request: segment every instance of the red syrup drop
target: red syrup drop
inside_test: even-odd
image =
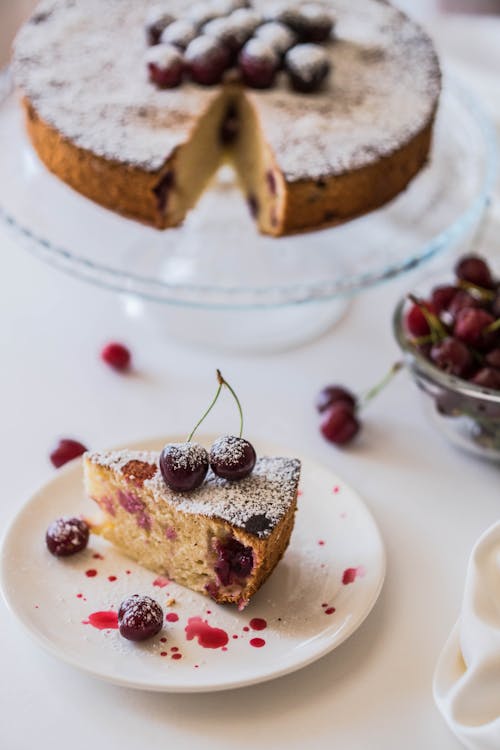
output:
[[[85,574],[88,577],[93,577],[97,576],[98,572],[98,571],[94,569],[90,569],[86,571]]]
[[[340,487],[338,486],[334,486],[333,491],[334,494],[338,494],[340,491]]]
[[[226,646],[229,640],[227,633],[221,629],[212,627],[200,617],[192,617],[188,619],[188,624],[185,629],[187,640],[192,640],[196,637],[200,646],[204,648],[216,649]]]
[[[117,580],[117,576],[111,575],[109,576],[108,577],[108,581],[113,582],[115,582]]]
[[[251,646],[255,647],[256,648],[261,648],[265,646],[266,642],[264,639],[260,638],[252,638],[249,642]]]
[[[182,658],[182,654],[178,653],[174,653],[171,658],[175,660],[178,660]]]
[[[165,643],[167,642],[167,638],[163,637],[161,637],[160,640],[161,643]]]
[[[79,597],[80,599],[83,598],[83,594],[82,593],[79,593],[76,595],[78,599]]]
[[[160,651],[160,656],[162,657],[166,657],[168,655],[167,652],[163,651],[161,653]]]
[[[166,618],[165,618],[167,622],[177,622],[179,619],[179,615],[173,612],[169,612],[171,613],[167,613]]]
[[[101,611],[90,614],[87,621],[83,621],[83,624],[89,624],[95,628],[100,630],[111,629],[118,629],[118,616],[116,612],[110,611]]]
[[[162,576],[158,576],[153,582],[153,586],[157,587],[162,588],[166,587],[170,582],[168,578]]]
[[[179,651],[179,648],[177,647],[173,647],[172,646],[171,651],[174,653]]]
[[[244,632],[249,632],[250,628],[248,626],[244,626],[243,629]]]
[[[319,540],[318,543],[319,546],[323,546],[325,545],[325,541],[323,540]]]
[[[103,560],[104,560],[104,557],[99,553],[94,553],[93,556],[94,559]]]
[[[353,583],[357,577],[361,577],[365,575],[365,570],[362,565],[356,568],[349,568],[344,571],[342,579],[342,584],[347,585]]]
[[[250,627],[254,630],[259,631],[264,630],[267,626],[267,622],[265,619],[259,618],[254,618],[250,620]]]
[[[326,615],[330,615],[334,613],[336,611],[334,607],[330,607],[324,610]]]

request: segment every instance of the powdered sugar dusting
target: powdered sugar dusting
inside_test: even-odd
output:
[[[150,491],[157,502],[169,502],[182,512],[203,515],[207,517],[219,518],[260,538],[266,538],[287,513],[296,496],[300,474],[300,461],[296,459],[273,457],[258,458],[254,470],[250,476],[240,481],[232,482],[215,476],[210,470],[202,487],[188,493],[176,493],[166,486],[158,466],[159,454],[129,451],[86,454],[87,460],[119,472],[121,468],[131,461],[143,460],[158,467],[155,475],[144,483],[144,489]]]
[[[148,82],[143,59],[145,50],[144,27],[147,6],[134,0],[108,0],[103,14],[101,0],[42,0],[36,11],[37,20],[24,25],[15,44],[14,72],[17,82],[40,116],[78,146],[104,157],[152,171],[160,169],[176,148],[188,139],[197,119],[219,95],[220,88],[185,84],[177,89],[161,91]],[[329,0],[337,19],[336,40],[326,48],[334,71],[323,91],[315,95],[303,95],[292,92],[284,75],[276,87],[267,91],[244,90],[246,95],[254,105],[277,162],[289,181],[320,178],[365,166],[401,148],[427,125],[433,114],[440,91],[439,65],[430,39],[415,23],[385,2],[377,0]],[[166,6],[176,18],[184,15],[192,0],[168,0]],[[264,12],[270,0],[255,0],[256,10]]]

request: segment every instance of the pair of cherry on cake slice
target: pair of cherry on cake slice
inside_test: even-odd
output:
[[[242,438],[243,416],[239,400],[231,387],[217,370],[218,384],[216,396],[186,442],[166,445],[161,454],[137,451],[113,451],[105,453],[87,453],[84,457],[85,482],[88,494],[102,510],[101,519],[95,523],[77,519],[60,519],[50,526],[46,537],[48,549],[57,556],[66,556],[83,550],[88,543],[89,530],[111,542],[127,556],[149,569],[195,591],[209,596],[219,603],[235,603],[242,610],[274,569],[288,546],[293,527],[300,473],[300,460],[275,457],[257,457],[253,446]],[[223,387],[227,388],[235,398],[240,414],[240,437],[223,437],[216,441],[208,452],[200,445],[192,442],[193,435],[216,403]]]
[[[150,47],[146,55],[150,80],[160,88],[173,88],[179,86],[186,77],[203,86],[220,84],[228,70],[233,69],[245,85],[259,89],[271,88],[275,83],[278,72],[283,69],[287,72],[293,89],[303,93],[310,93],[319,89],[330,72],[330,56],[320,45],[330,39],[335,20],[330,10],[319,3],[309,2],[299,6],[272,2],[263,14],[258,12],[245,0],[212,0],[190,7],[183,18],[175,18],[161,6],[151,9],[146,21],[146,37]]]

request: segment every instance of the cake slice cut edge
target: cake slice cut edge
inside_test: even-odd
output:
[[[287,458],[258,458],[253,474],[237,483],[218,478],[210,471],[203,485],[191,493],[176,493],[167,487],[159,469],[159,453],[126,450],[101,453],[87,453],[84,457],[84,480],[87,493],[100,507],[101,521],[90,524],[93,531],[112,543],[126,555],[146,568],[194,591],[210,597],[218,603],[234,603],[242,610],[276,567],[288,546],[294,523],[300,474],[300,460]]]

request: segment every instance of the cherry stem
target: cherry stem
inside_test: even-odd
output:
[[[488,334],[489,333],[493,333],[499,330],[500,330],[500,318],[485,328],[484,333]]]
[[[213,399],[208,408],[203,415],[196,425],[187,439],[188,444],[191,441],[198,429],[211,411],[215,405],[218,399],[224,383],[219,380],[219,383],[217,391]],[[219,371],[216,372],[219,373]]]
[[[439,318],[429,310],[423,301],[412,294],[411,293],[408,297],[412,303],[418,307],[423,315],[430,329],[430,335],[432,336],[434,343],[438,343],[442,339],[446,338],[447,333]]]
[[[230,391],[236,402],[240,417],[240,430],[239,437],[242,438],[244,420],[243,419],[243,411],[239,400],[235,392],[228,382],[223,377],[219,369],[217,369],[216,374],[218,383],[218,387],[215,395],[209,406],[192,431],[187,439],[188,444],[190,442],[201,425],[212,410],[216,403],[224,386]]]
[[[458,284],[459,288],[463,289],[466,291],[474,293],[475,292],[477,297],[486,301],[491,301],[495,299],[495,294],[493,291],[464,280],[459,280]]]
[[[379,394],[382,390],[386,388],[396,375],[404,366],[403,362],[400,361],[395,363],[381,381],[368,391],[361,399],[361,404],[360,408],[363,408]]]
[[[236,402],[240,417],[240,427],[239,438],[241,438],[243,433],[244,420],[243,415],[241,404],[237,395],[233,389],[227,381],[223,377],[220,371],[221,370],[217,370],[217,376],[219,383],[221,387],[225,385],[230,392]]]

